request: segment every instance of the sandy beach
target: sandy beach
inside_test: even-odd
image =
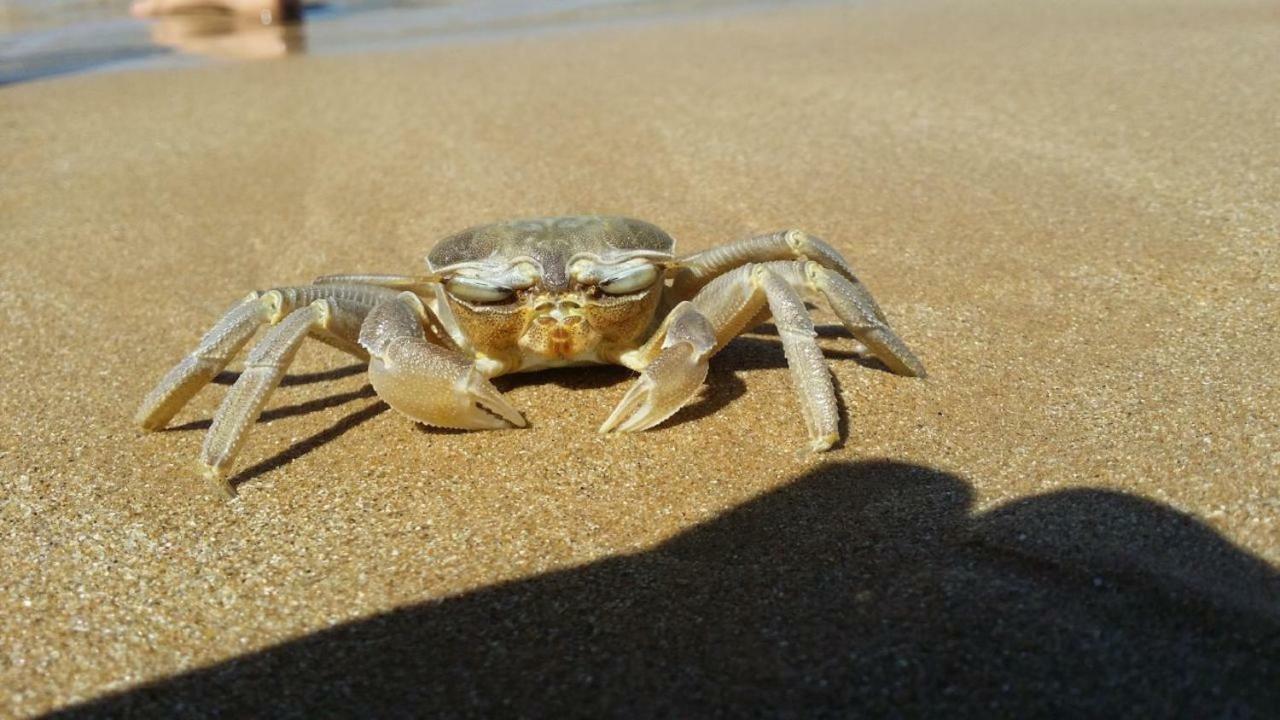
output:
[[[1280,711],[1280,136],[1280,16],[1268,2],[882,2],[765,10],[359,55],[73,77],[0,87],[0,349],[0,716],[120,716],[517,715],[624,716],[934,714],[965,716],[1091,715],[1261,717]],[[165,432],[142,434],[131,419],[144,394],[244,293],[339,272],[416,272],[435,239],[483,221],[586,212],[642,217],[669,230],[685,253],[772,230],[801,226],[842,250],[931,374],[921,381],[858,359],[832,312],[814,310],[843,405],[842,440],[832,452],[810,455],[778,338],[767,326],[716,356],[701,399],[650,433],[603,437],[594,432],[634,377],[622,368],[556,371],[497,380],[531,427],[492,433],[437,432],[414,424],[378,401],[359,362],[317,343],[306,346],[242,452],[235,501],[222,503],[194,473],[193,462],[226,384],[206,388]]]

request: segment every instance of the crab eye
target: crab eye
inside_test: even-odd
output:
[[[499,302],[510,298],[515,291],[511,288],[494,284],[471,278],[463,277],[456,277],[445,281],[445,288],[451,294],[463,300],[474,302],[485,303]]]
[[[657,279],[658,271],[654,265],[644,264],[629,267],[619,273],[600,281],[598,285],[605,293],[613,295],[621,295],[633,293],[648,287]]]

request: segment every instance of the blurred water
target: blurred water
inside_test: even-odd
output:
[[[781,4],[781,0],[519,0],[383,0],[310,3],[305,6],[303,27],[284,38],[280,27],[268,30],[219,14],[188,15],[161,21],[145,21],[129,17],[127,0],[0,0],[0,85],[77,73],[209,63],[208,57],[263,57],[304,48],[307,53],[324,54],[385,50],[508,34],[525,34],[586,25],[658,20],[683,14],[734,11]]]

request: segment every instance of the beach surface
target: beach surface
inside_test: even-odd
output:
[[[1280,15],[1266,2],[891,2],[765,10],[370,54],[64,78],[0,88],[0,251],[0,716],[30,716],[61,708],[83,715],[607,715],[1022,714],[1037,712],[1253,717],[1280,709],[1280,131]],[[148,389],[244,293],[339,272],[416,272],[435,238],[494,219],[591,212],[639,217],[663,226],[685,252],[792,226],[820,235],[844,252],[930,375],[902,378],[859,356],[826,307],[814,310],[843,406],[842,441],[829,453],[811,455],[777,335],[767,325],[716,356],[701,398],[653,432],[604,437],[595,432],[634,377],[621,368],[559,370],[496,381],[531,427],[488,433],[438,432],[417,425],[378,402],[358,360],[309,343],[244,447],[235,477],[240,497],[224,503],[194,473],[194,459],[226,383],[211,385],[163,432],[142,434],[131,417]]]

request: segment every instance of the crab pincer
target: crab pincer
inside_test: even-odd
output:
[[[601,433],[642,431],[663,422],[685,405],[699,390],[708,372],[708,359],[716,344],[714,329],[705,317],[687,301],[679,304],[669,316],[659,351],[599,429]]]
[[[404,291],[393,299],[387,300],[374,307],[364,322],[358,341],[370,354],[369,378],[377,394],[394,409],[424,424],[447,428],[483,430],[526,426],[524,418],[476,368],[474,360],[460,353],[429,342],[422,326],[427,312],[417,295]]]

